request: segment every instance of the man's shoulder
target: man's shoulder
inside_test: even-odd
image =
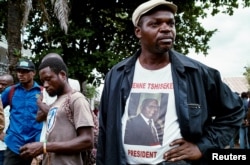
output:
[[[75,91],[72,92],[71,97],[72,100],[75,100],[80,98],[81,99],[86,99],[86,97],[80,92],[75,90]]]
[[[131,122],[138,122],[144,119],[142,117],[141,115],[135,115],[137,116],[130,117],[128,121]]]
[[[33,88],[34,86],[34,88],[38,88],[42,91],[43,90],[43,86],[38,84],[35,80],[34,82]]]
[[[213,68],[208,66],[205,64],[199,61],[188,56],[178,52],[174,50],[171,50],[170,53],[171,58],[171,62],[177,64],[178,62],[178,65],[182,65],[184,67],[192,68],[200,70],[208,70],[213,71],[217,70]]]

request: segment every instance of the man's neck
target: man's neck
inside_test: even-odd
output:
[[[139,61],[143,68],[144,67],[146,69],[151,70],[155,70],[160,69],[164,67],[169,64],[169,57],[168,53],[159,55],[158,54],[152,55],[154,54],[143,53],[145,54],[141,53],[141,55],[139,57]]]
[[[30,90],[33,86],[34,85],[34,81],[32,81],[25,83],[21,83],[22,87],[26,89],[26,90]]]
[[[57,97],[59,97],[63,95],[69,94],[73,92],[73,90],[68,83],[67,83],[64,88],[62,92],[60,93],[58,93]]]

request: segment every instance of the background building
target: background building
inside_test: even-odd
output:
[[[225,77],[224,79],[223,77],[223,82],[225,82],[230,88],[233,92],[236,92],[240,94],[243,92],[247,92],[249,89],[249,87],[246,77]]]

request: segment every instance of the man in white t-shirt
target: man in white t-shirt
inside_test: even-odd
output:
[[[132,15],[132,21],[134,25],[134,32],[140,43],[140,49],[133,55],[113,66],[105,76],[105,81],[100,103],[99,120],[99,133],[97,153],[97,165],[120,165],[143,164],[170,165],[187,165],[194,164],[201,165],[208,164],[207,157],[210,149],[224,149],[237,131],[242,121],[244,114],[243,105],[240,97],[230,90],[228,86],[222,82],[220,75],[218,71],[186,56],[174,50],[173,48],[176,36],[175,19],[175,14],[177,11],[177,6],[170,2],[163,0],[150,0],[143,3],[135,9]],[[141,113],[140,105],[146,99],[154,99],[154,105],[150,107],[155,110],[151,112],[154,118],[155,123],[159,123],[159,126],[155,125],[159,142],[154,143],[150,142],[144,143],[139,143],[150,136],[144,132],[149,132],[150,121],[146,121],[147,116],[134,117]],[[138,138],[132,138],[134,134]],[[131,121],[133,126],[129,126]]]

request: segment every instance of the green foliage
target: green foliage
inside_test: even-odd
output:
[[[246,71],[242,74],[246,77],[249,87],[249,91],[250,89],[250,66],[248,66],[246,67],[245,68]]]
[[[14,47],[14,53],[13,51],[14,56],[17,56],[19,58],[23,57],[22,56],[21,50],[15,49]]]
[[[38,2],[43,2],[47,10],[47,16],[41,9],[41,3],[37,3],[38,1],[33,1],[33,9],[29,16],[29,21],[25,29],[27,36],[23,42],[23,46],[27,49],[31,49],[35,57],[34,61],[37,66],[43,57],[50,52],[55,52],[61,54],[69,69],[69,77],[77,79],[81,82],[87,81],[90,82],[96,82],[92,85],[98,86],[105,75],[113,65],[133,54],[139,47],[138,41],[134,34],[134,28],[131,19],[132,13],[135,8],[146,0],[106,0],[104,4],[97,0],[89,0],[79,1],[69,0],[69,4],[71,11],[69,18],[69,25],[67,34],[60,28],[60,24],[53,11],[50,1],[43,0]],[[178,13],[176,16],[176,22],[177,36],[174,49],[187,55],[190,49],[194,49],[196,53],[202,53],[207,56],[209,48],[208,43],[211,37],[217,30],[206,30],[200,24],[199,19],[206,19],[208,9],[214,15],[221,12],[233,15],[233,9],[238,8],[239,1],[235,0],[214,0],[210,1],[200,0],[199,2],[194,0],[189,1],[177,0],[173,0],[178,7]],[[2,34],[6,34],[7,0],[0,2],[1,11],[0,12],[0,28]],[[92,72],[94,68],[101,73],[101,77],[98,77]],[[249,7],[250,3],[249,0],[243,0],[244,7]]]
[[[86,90],[84,93],[85,96],[89,99],[93,99],[94,97],[98,97],[99,95],[98,90],[97,92],[96,87],[90,84],[88,84],[85,86]]]

